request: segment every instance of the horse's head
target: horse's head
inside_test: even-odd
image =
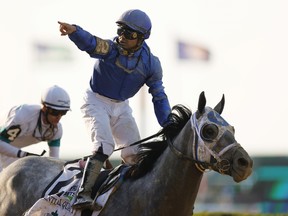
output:
[[[248,154],[235,139],[234,134],[234,127],[228,124],[221,116],[224,106],[225,101],[223,96],[220,102],[216,105],[214,109],[206,106],[206,99],[203,91],[200,95],[198,105],[198,109],[191,118],[191,123],[192,127],[195,132],[194,153],[193,158],[197,161],[201,161],[195,165],[201,170],[212,169],[220,173],[232,176],[235,182],[239,182],[245,180],[252,172],[253,161]]]
[[[204,91],[199,96],[198,109],[194,114],[186,107],[182,105],[177,105],[173,107],[169,117],[169,124],[158,133],[148,138],[162,135],[164,140],[142,143],[138,154],[137,173],[136,178],[139,178],[149,171],[155,162],[167,147],[179,158],[193,162],[199,171],[212,170],[216,171],[222,174],[229,175],[233,178],[235,182],[239,182],[245,180],[252,172],[253,161],[248,154],[235,139],[234,134],[234,127],[228,124],[221,116],[224,106],[224,95],[219,103],[213,109],[207,106]]]

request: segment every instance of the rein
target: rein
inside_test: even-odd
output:
[[[128,145],[129,146],[125,146],[115,149],[114,152],[117,151],[122,150],[122,149],[130,147],[135,145],[140,144],[155,137],[161,136],[160,135],[164,132],[160,131],[159,132],[155,134],[145,138],[141,140],[140,140]]]
[[[194,139],[193,143],[197,143],[197,146],[202,145],[216,161],[217,162],[208,162],[200,161],[191,156],[185,154],[176,148],[171,140],[171,138],[167,137],[167,141],[168,145],[171,150],[177,157],[181,159],[188,160],[194,163],[196,167],[200,172],[204,172],[206,170],[213,170],[211,169],[218,170],[220,174],[225,174],[231,167],[229,160],[225,159],[221,159],[221,155],[222,157],[226,152],[232,148],[240,145],[239,143],[235,142],[232,143],[223,148],[219,153],[215,152],[202,142],[199,142],[198,138],[196,135],[200,136],[198,125],[196,120],[196,116],[194,114],[191,124],[194,125],[193,134],[194,132]],[[157,137],[164,133],[160,130],[159,132],[153,135],[143,139],[135,142],[127,146],[125,146],[115,149],[114,152],[117,151],[142,143],[155,137]]]

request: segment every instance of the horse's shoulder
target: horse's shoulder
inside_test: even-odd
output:
[[[22,158],[13,163],[14,166],[17,171],[19,167],[19,170],[23,171],[32,170],[42,170],[43,168],[47,171],[52,169],[57,169],[61,168],[62,169],[65,163],[65,161],[60,159],[49,157],[44,157],[30,156],[32,157],[28,157]]]

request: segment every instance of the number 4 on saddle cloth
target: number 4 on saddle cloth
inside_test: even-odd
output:
[[[68,215],[79,216],[81,215],[81,210],[75,210],[71,207],[76,199],[77,193],[80,186],[83,173],[83,168],[81,168],[79,164],[79,160],[74,160],[66,163],[63,169],[55,178],[45,189],[42,195],[42,198],[37,201],[24,215],[25,216],[51,215],[60,216],[58,215],[64,216]],[[103,168],[94,185],[91,196],[97,204],[104,207],[111,194],[117,190],[129,172],[131,166],[129,166],[122,164],[113,169],[104,169]],[[97,216],[101,211],[101,210],[93,212],[92,216]],[[89,210],[83,210],[86,211],[91,211]]]

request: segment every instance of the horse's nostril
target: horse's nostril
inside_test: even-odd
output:
[[[238,164],[243,167],[247,167],[248,165],[248,161],[247,160],[243,158],[239,158],[238,160]]]

